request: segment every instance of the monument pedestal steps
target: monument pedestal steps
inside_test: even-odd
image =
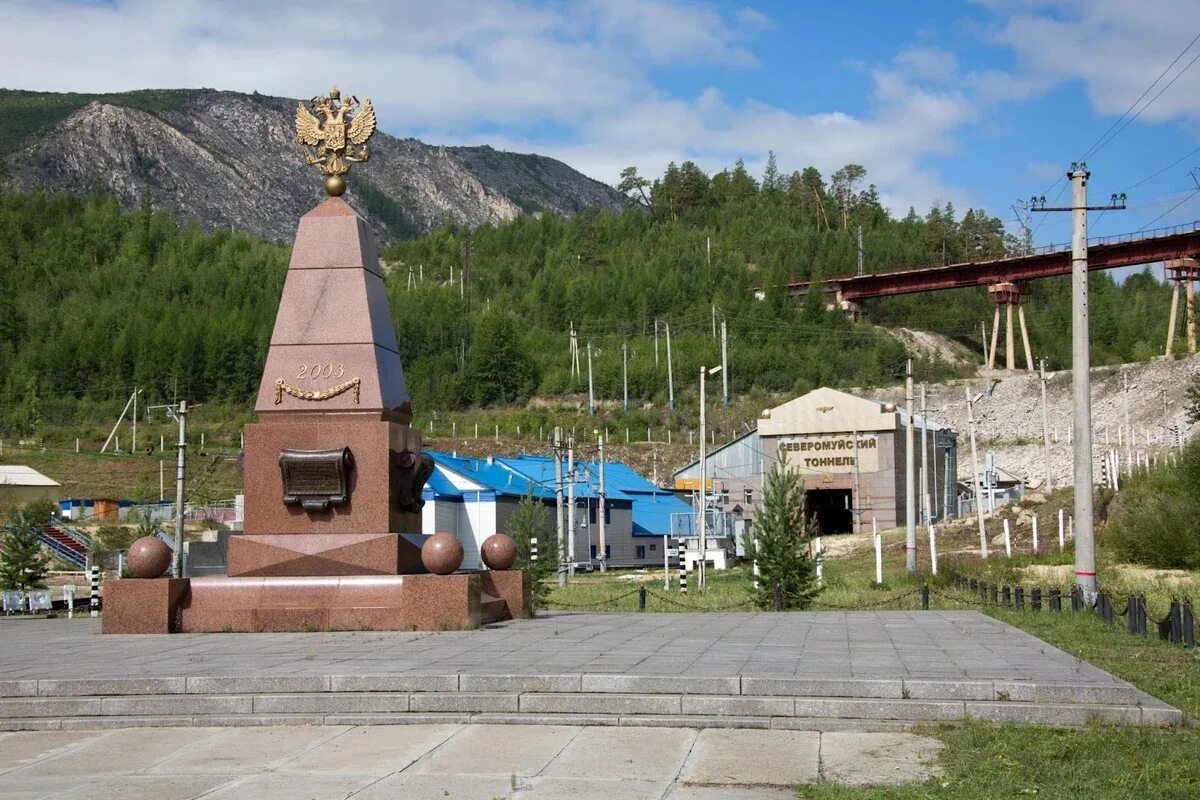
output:
[[[51,730],[159,726],[296,725],[379,725],[442,722],[496,724],[604,725],[813,730],[904,730],[928,723],[960,723],[968,720],[1078,727],[1097,721],[1113,725],[1150,727],[1182,724],[1182,713],[1127,684],[1102,686],[1028,682],[907,680],[897,679],[832,680],[738,676],[721,677],[590,674],[463,674],[429,674],[188,677],[100,680],[33,680],[0,682],[0,730]]]

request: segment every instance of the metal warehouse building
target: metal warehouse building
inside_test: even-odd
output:
[[[910,423],[907,413],[891,404],[863,398],[823,387],[762,413],[757,429],[705,455],[710,507],[730,514],[737,535],[752,529],[755,510],[761,501],[764,476],[779,461],[798,472],[805,483],[806,512],[815,518],[823,535],[870,529],[873,519],[881,529],[906,524],[905,477],[906,428]],[[919,514],[933,520],[953,515],[956,501],[957,434],[920,417],[912,418]],[[698,491],[699,462],[694,462],[674,474],[676,490]]]

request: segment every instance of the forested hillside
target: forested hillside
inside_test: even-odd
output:
[[[995,219],[974,210],[960,215],[947,206],[893,220],[858,166],[839,170],[826,184],[812,168],[785,178],[770,168],[760,182],[739,166],[710,177],[687,163],[650,182],[629,171],[621,188],[631,196],[630,209],[579,214],[569,220],[544,213],[474,230],[446,228],[385,250],[389,296],[414,405],[419,413],[521,401],[533,395],[586,391],[589,342],[598,399],[620,403],[623,346],[628,348],[630,403],[665,407],[667,392],[666,324],[670,327],[675,390],[681,407],[693,408],[698,367],[720,363],[714,320],[728,322],[732,391],[803,391],[818,385],[853,386],[888,384],[903,374],[903,347],[878,328],[825,309],[822,295],[791,299],[778,289],[789,279],[851,274],[857,262],[856,228],[862,225],[867,270],[926,265],[997,255],[1018,246]],[[144,405],[183,396],[194,402],[248,403],[256,387],[287,262],[288,249],[241,233],[207,233],[147,209],[125,212],[110,198],[6,192],[0,203],[0,435],[30,435],[47,423],[112,419],[133,385],[142,387]],[[1094,359],[1099,363],[1148,358],[1157,346],[1168,290],[1147,275],[1116,284],[1104,274],[1093,274]],[[868,321],[939,331],[977,348],[980,321],[992,315],[983,289],[876,302],[867,309]],[[1054,366],[1067,363],[1069,300],[1063,280],[1037,283],[1028,306],[1034,349]],[[568,335],[572,321],[579,332],[581,374],[569,370]],[[950,373],[945,365],[921,364],[921,376],[931,380]],[[760,285],[767,299],[753,298]]]

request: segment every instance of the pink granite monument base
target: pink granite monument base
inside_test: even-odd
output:
[[[109,580],[104,587],[101,631],[105,634],[167,634],[178,631],[177,611],[187,594],[189,581],[185,579],[166,578],[138,579]]]
[[[484,599],[479,574],[462,573],[443,576],[421,575],[232,578],[216,576],[191,579],[188,595],[180,608],[181,632],[272,632],[356,630],[388,631],[409,630],[429,631],[477,629],[485,622],[482,610]]]

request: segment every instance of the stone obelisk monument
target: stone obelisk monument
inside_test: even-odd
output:
[[[512,569],[512,541],[493,536],[509,557],[484,559],[493,569],[461,573],[462,546],[452,534],[421,535],[421,492],[434,464],[422,450],[421,433],[409,426],[412,414],[373,235],[365,222],[341,198],[350,164],[368,160],[366,144],[376,127],[371,103],[343,97],[335,90],[297,108],[298,142],[310,148],[307,162],[323,171],[328,198],[301,218],[267,355],[255,409],[260,421],[245,428],[245,508],[243,533],[229,537],[227,576],[162,579],[157,559],[147,558],[139,580],[116,580],[104,599],[118,610],[104,619],[105,632],[337,629],[436,629],[477,627],[484,621],[524,616],[529,614],[528,574]]]

